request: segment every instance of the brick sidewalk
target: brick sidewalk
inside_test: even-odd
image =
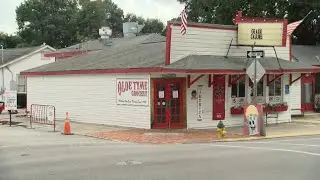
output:
[[[120,141],[136,143],[157,144],[180,143],[186,143],[209,142],[218,140],[216,131],[215,129],[209,130],[153,130],[132,129],[128,130],[121,130],[104,132],[94,133],[89,133],[84,135],[92,137],[110,140],[116,141]],[[240,133],[234,133],[228,132],[225,137],[226,139],[231,138],[238,138],[245,137]]]
[[[149,130],[141,129],[117,127],[104,125],[73,122],[71,120],[71,129],[73,134],[87,136],[109,140],[136,143],[157,144],[180,143],[214,142],[218,140],[217,136],[216,129],[204,130],[185,129],[175,130],[153,129]],[[227,141],[250,140],[262,138],[275,138],[295,136],[314,135],[320,135],[320,123],[311,123],[305,120],[303,123],[284,123],[276,125],[271,125],[266,127],[267,137],[252,137],[244,136],[241,127],[226,128],[227,133],[223,140]],[[29,127],[28,120],[22,117],[20,118],[14,116],[12,121],[20,122],[27,127]],[[33,128],[51,131],[53,130],[52,126],[42,125],[44,126],[34,124]],[[63,132],[64,121],[57,121],[57,126],[56,130],[59,132]],[[6,115],[0,115],[0,120],[7,121],[9,117]]]

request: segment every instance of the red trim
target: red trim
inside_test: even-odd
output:
[[[190,24],[189,22],[188,27],[198,28],[213,29],[228,30],[237,31],[238,28],[236,27],[223,27],[223,25],[213,24],[212,25],[210,24],[211,25],[205,24]],[[181,22],[167,22],[171,25],[176,26],[181,26]]]
[[[282,45],[285,46],[286,46],[287,36],[287,27],[288,21],[289,20],[285,19],[283,21],[283,28],[282,41]]]
[[[273,82],[278,79],[282,77],[283,74],[278,74],[280,75],[275,75],[275,77],[274,78],[270,80],[270,75],[267,75],[267,84],[268,86]]]
[[[86,54],[92,50],[87,50],[89,51],[80,51],[64,52],[60,52],[50,53],[44,54],[44,57],[55,57],[59,58],[64,57],[71,57],[77,55],[81,55]]]
[[[191,80],[191,75],[187,75],[187,84],[188,88],[190,88],[192,84],[193,84],[206,75],[200,75],[193,80]]]
[[[289,61],[292,62],[292,41],[291,36],[288,36],[289,40]]]
[[[240,74],[236,79],[232,80],[232,75],[229,75],[229,87],[233,86],[231,85],[238,83],[236,82],[244,78],[245,76],[245,74]]]
[[[267,18],[251,17],[246,17],[242,15],[242,11],[238,11],[235,18],[232,20],[237,24],[242,22],[243,23],[273,23],[271,22],[277,23],[281,22],[286,21],[286,19],[274,18]]]
[[[214,75],[209,75],[208,87],[210,88],[214,83],[215,81],[225,77],[225,74],[218,74]]]
[[[153,104],[154,111],[153,118],[153,124],[152,128],[166,129],[169,128],[184,128],[185,121],[184,108],[185,103],[184,105],[185,98],[184,100],[185,82],[185,78],[176,78],[174,79],[154,79],[153,82],[154,92],[153,97],[154,95]],[[161,123],[156,121],[156,118],[159,117],[157,109],[158,107],[158,102],[169,102],[172,100],[172,92],[170,86],[172,83],[176,83],[179,82],[180,84],[179,94],[178,94],[180,106],[179,105],[180,113],[180,117],[179,122],[170,122],[172,117],[172,115],[171,108],[166,106],[165,108],[164,106],[165,114],[165,122]],[[164,92],[164,98],[159,98],[158,96],[157,83],[161,83],[166,86],[165,87]]]
[[[302,73],[299,77],[294,80],[292,80],[292,74],[290,80],[290,85],[291,85],[297,81],[303,77],[301,76],[304,76]]]
[[[83,70],[79,70],[59,71],[37,72],[21,72],[21,75],[30,76],[36,76],[57,75],[82,74],[102,74],[133,73],[199,73],[204,74],[208,73],[213,74],[243,74],[247,73],[243,70],[225,69],[201,69],[197,70],[179,69],[172,69],[162,68],[158,67],[160,68],[134,68],[112,69],[101,69]],[[300,73],[311,73],[320,72],[320,68],[314,68],[312,69],[302,69],[280,70],[266,70],[267,73],[293,73],[291,72]]]
[[[171,52],[171,39],[172,29],[170,24],[168,21],[167,25],[166,40],[166,51],[165,56],[166,54],[165,59],[165,65],[169,65],[170,64]]]

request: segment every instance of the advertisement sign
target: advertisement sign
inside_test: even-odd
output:
[[[121,105],[142,106],[149,106],[149,79],[136,79],[124,78],[120,78],[116,80],[116,92],[117,90],[116,97],[117,105]]]
[[[262,115],[262,106],[260,105],[245,105],[244,108],[244,134],[249,136],[260,135],[260,126]]]
[[[217,75],[213,76],[213,78],[214,85],[213,86],[213,120],[224,120],[225,118],[225,91],[226,91],[225,87],[226,85],[225,80],[225,76],[224,75],[220,76]]]
[[[5,110],[17,110],[17,91],[6,91],[4,94],[5,106]]]
[[[255,22],[253,23],[247,23],[243,22],[238,24],[238,43],[239,45],[243,45],[270,46],[285,46],[286,44],[286,36],[284,30],[284,23],[282,22],[260,23]]]
[[[202,102],[202,87],[200,84],[198,87],[197,105],[197,119],[198,121],[202,121],[203,117],[203,113]]]

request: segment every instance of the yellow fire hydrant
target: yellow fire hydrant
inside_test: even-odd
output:
[[[222,139],[225,135],[226,134],[225,127],[225,126],[221,120],[220,120],[217,126],[217,133],[218,139]]]

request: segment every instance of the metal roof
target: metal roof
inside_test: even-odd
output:
[[[82,70],[112,69],[117,68],[139,68],[156,67],[161,65],[164,63],[165,53],[165,46],[164,37],[158,37],[161,35],[154,34],[150,34],[152,35],[130,38],[126,39],[127,42],[122,44],[112,46],[105,50],[88,52],[87,55],[78,56],[74,57],[64,60],[58,61],[31,69],[23,72],[42,72],[59,71]]]
[[[77,44],[64,48],[58,50],[53,53],[62,53],[78,51],[95,51],[105,49],[116,46],[120,46],[132,43],[136,43],[138,41],[147,41],[145,42],[151,41],[155,42],[156,41],[162,42],[166,41],[166,37],[156,34],[147,34],[149,35],[144,35],[132,37],[122,38],[113,38],[106,40],[111,43],[104,44],[106,43],[101,39],[91,40],[81,43]]]
[[[302,45],[292,45],[292,57],[293,61],[303,62],[308,64],[315,65],[320,65],[320,46]]]
[[[166,68],[177,69],[195,70],[214,69],[221,70],[225,69],[234,70],[243,70],[249,67],[253,59],[248,59],[245,57],[229,57],[209,55],[190,55],[185,57],[178,61],[166,66]],[[310,69],[315,68],[308,64],[299,62],[292,62],[285,60],[272,57],[267,57],[263,58],[260,58],[259,61],[263,67],[267,70],[280,70],[280,67],[285,70],[306,69]],[[279,64],[278,62],[279,59]],[[280,66],[279,65],[280,62]]]
[[[1,59],[1,49],[0,52],[0,65],[2,65],[10,62],[16,59],[33,52],[39,49],[44,46],[36,46],[34,47],[18,48],[11,48],[5,49],[3,50],[4,60],[2,64]]]

